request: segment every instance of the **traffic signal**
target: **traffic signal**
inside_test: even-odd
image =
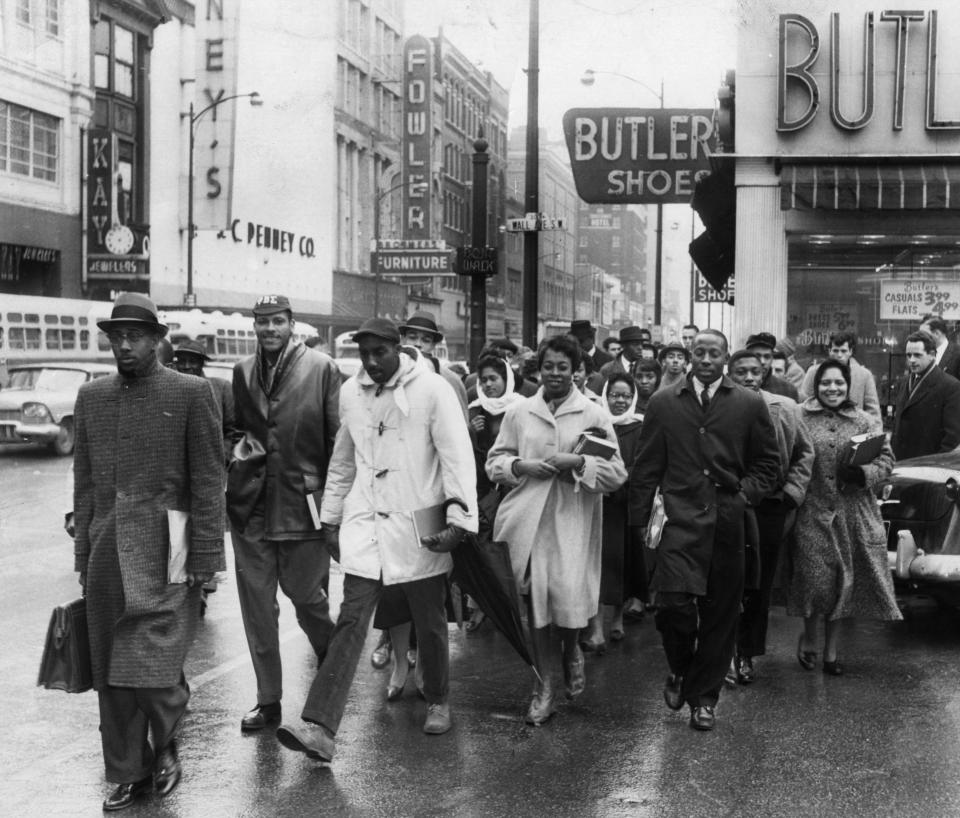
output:
[[[736,218],[736,192],[733,163],[729,160],[723,166],[715,161],[714,170],[700,178],[696,183],[691,205],[705,226],[705,232],[696,237],[689,245],[689,254],[696,265],[713,288],[718,291],[722,290],[735,268]]]

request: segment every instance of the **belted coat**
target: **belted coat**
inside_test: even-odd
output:
[[[255,508],[262,505],[265,513],[265,538],[271,540],[301,540],[319,537],[305,495],[323,490],[329,460],[339,423],[339,399],[341,380],[336,365],[329,356],[290,340],[271,383],[265,387],[259,371],[261,355],[255,355],[235,364],[233,386],[237,427],[243,436],[235,448],[228,472],[227,491],[227,510],[231,525],[242,532]]]
[[[118,375],[95,380],[81,387],[75,407],[75,569],[87,574],[87,606],[94,687],[166,687],[178,683],[199,616],[201,588],[167,582],[169,547],[168,509],[190,512],[187,572],[210,573],[226,569],[223,540],[224,512],[222,434],[219,405],[207,381],[156,365],[146,376],[129,379]]]

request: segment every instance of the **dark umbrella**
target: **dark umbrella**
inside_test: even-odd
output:
[[[480,500],[480,530],[477,536],[468,536],[452,551],[453,569],[451,577],[479,606],[484,613],[507,639],[521,657],[540,679],[529,651],[520,614],[520,606],[507,543],[492,540],[492,522],[500,499],[495,490]]]

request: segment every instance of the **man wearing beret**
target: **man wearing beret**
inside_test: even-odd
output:
[[[81,386],[75,406],[75,563],[86,598],[93,682],[99,698],[101,739],[107,779],[118,787],[103,803],[104,811],[124,810],[153,788],[163,797],[176,787],[182,775],[175,742],[191,694],[182,669],[200,614],[201,586],[225,566],[223,535],[224,525],[223,465],[219,409],[209,385],[166,368],[158,362],[157,349],[168,328],[159,322],[155,305],[143,294],[124,293],[116,299],[110,319],[97,322],[108,338],[119,370],[117,376],[100,378]],[[170,554],[177,544],[186,547],[185,566],[171,573]]]
[[[235,554],[237,585],[243,621],[257,683],[257,705],[242,717],[241,731],[256,731],[281,720],[282,676],[278,621],[277,591],[279,586],[294,605],[298,622],[320,661],[324,657],[332,627],[326,591],[330,559],[310,506],[318,507],[338,426],[340,376],[332,358],[293,339],[293,308],[285,295],[267,295],[259,299],[253,309],[258,346],[256,353],[234,366],[233,390],[238,426],[243,436],[234,449],[228,474],[227,507]]]
[[[364,323],[356,333],[363,369],[344,384],[341,395],[340,423],[320,515],[327,541],[338,557],[344,573],[343,600],[328,652],[314,679],[299,721],[285,722],[277,731],[278,740],[287,747],[328,763],[333,758],[336,738],[372,614],[385,586],[396,587],[406,600],[417,634],[427,712],[422,731],[433,736],[450,730],[446,576],[453,566],[449,553],[468,532],[476,532],[478,522],[475,467],[471,441],[455,393],[425,360],[404,351],[397,327],[386,319],[373,318]],[[386,695],[391,702],[402,694],[404,679]]]

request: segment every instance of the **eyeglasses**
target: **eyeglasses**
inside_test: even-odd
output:
[[[112,345],[119,345],[126,341],[132,344],[139,344],[148,334],[141,330],[133,330],[123,331],[115,330],[107,333],[107,338]]]

